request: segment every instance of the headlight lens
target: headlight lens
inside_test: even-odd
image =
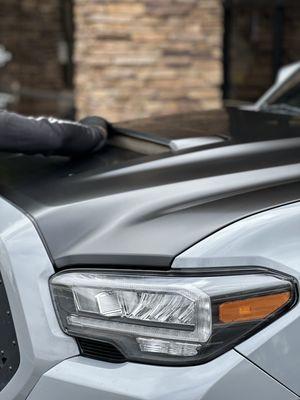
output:
[[[166,276],[141,273],[137,274],[114,272],[104,272],[73,271],[56,274],[51,280],[50,286],[57,313],[62,329],[69,335],[114,343],[129,360],[154,363],[179,365],[201,363],[227,350],[244,337],[275,317],[292,305],[295,299],[293,284],[287,279],[263,274],[204,277],[166,274]]]

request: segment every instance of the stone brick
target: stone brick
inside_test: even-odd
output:
[[[101,115],[113,121],[176,112],[198,110],[221,106],[221,92],[220,88],[222,77],[222,4],[221,0],[124,0],[74,0],[76,28],[75,59],[76,72],[75,81],[75,90],[78,115],[96,114]]]
[[[8,91],[19,88],[28,94],[19,96],[17,101],[13,106],[14,110],[30,114],[53,114],[60,115],[61,103],[55,100],[55,93],[65,90],[62,68],[58,58],[58,43],[62,34],[62,30],[60,18],[60,0],[1,0],[0,15],[1,22],[0,27],[0,42],[12,55],[12,60],[0,72],[0,89]],[[47,99],[43,94],[48,91],[52,93],[52,99]],[[30,91],[34,93],[44,93],[39,96],[29,96]]]

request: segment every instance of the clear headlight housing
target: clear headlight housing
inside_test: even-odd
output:
[[[267,274],[256,274],[208,277],[167,274],[154,275],[143,272],[137,273],[86,271],[82,270],[59,273],[52,278],[50,284],[53,299],[61,327],[68,335],[99,341],[112,343],[121,351],[128,360],[161,364],[182,365],[202,363],[222,353],[232,347],[242,339],[275,318],[292,306],[295,301],[295,292],[293,284],[289,279]]]

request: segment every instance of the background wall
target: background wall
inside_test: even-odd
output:
[[[221,107],[222,61],[222,6],[220,0],[131,0],[97,1],[75,0],[75,24],[76,28],[75,43],[75,79],[76,105],[80,116],[88,114],[100,114],[113,121],[163,114]]]
[[[64,26],[62,22],[62,0],[0,0],[0,44],[11,54],[12,58],[0,71],[0,91],[12,93],[15,97],[13,109],[27,114],[55,114],[61,115],[70,105],[70,95],[67,91],[68,85],[64,75],[64,60],[65,56],[64,41]]]
[[[222,107],[224,98],[236,101],[254,101],[270,86],[280,65],[300,60],[300,0],[0,0],[0,43],[13,57],[5,67],[0,67],[0,105],[2,92],[14,95],[8,108],[27,114],[44,114],[70,118],[75,117],[75,104],[77,117],[93,114],[101,115],[113,121],[156,115]]]
[[[230,90],[227,96],[234,99],[249,100],[255,100],[271,85],[273,78],[272,66],[273,48],[273,28],[274,8],[269,6],[264,7],[242,6],[233,6],[231,20],[231,34],[230,51]]]
[[[256,100],[272,83],[279,67],[300,60],[300,0],[226,0],[227,8],[230,12],[230,19],[228,29],[228,43],[229,51],[228,58],[229,88],[226,97],[239,100],[252,101]]]

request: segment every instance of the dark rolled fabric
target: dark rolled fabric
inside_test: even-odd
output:
[[[105,144],[107,135],[108,125],[104,119],[97,117],[91,117],[87,118],[81,122],[75,122],[60,120],[53,118],[40,117],[36,118],[23,116],[18,114],[6,111],[0,111],[0,151],[29,154],[35,154],[71,156],[78,156],[97,151]]]

